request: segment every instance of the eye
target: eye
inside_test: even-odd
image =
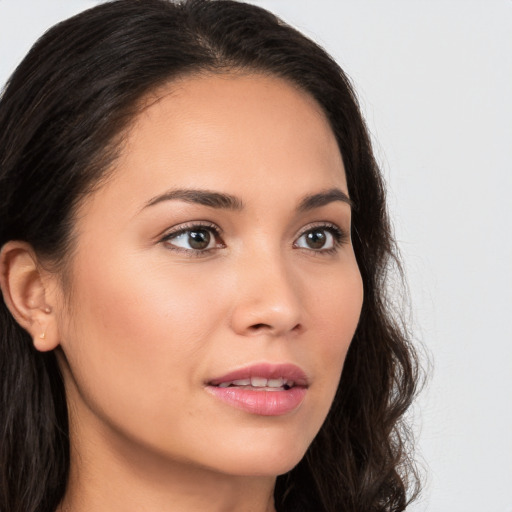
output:
[[[215,226],[205,225],[192,225],[190,226],[182,226],[177,230],[166,235],[162,240],[166,245],[175,250],[187,252],[206,252],[213,249],[224,246],[220,238],[219,230]]]
[[[315,251],[330,252],[334,251],[342,243],[346,237],[343,231],[335,225],[319,225],[304,231],[294,244],[295,247],[307,249]]]

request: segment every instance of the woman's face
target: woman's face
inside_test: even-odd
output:
[[[59,337],[65,359],[61,357],[74,433],[94,446],[105,444],[120,450],[132,449],[159,459],[229,474],[248,475],[275,475],[288,471],[301,459],[328,413],[338,384],[346,353],[357,325],[362,303],[362,284],[350,239],[351,212],[342,158],[326,118],[312,98],[280,79],[257,75],[193,76],[176,81],[150,98],[128,133],[110,180],[85,200],[76,219],[76,248],[70,259],[68,296],[59,305]]]

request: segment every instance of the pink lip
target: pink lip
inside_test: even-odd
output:
[[[277,416],[287,414],[298,408],[302,402],[307,392],[308,380],[304,371],[295,365],[289,364],[276,364],[261,363],[233,371],[221,377],[215,378],[208,382],[206,390],[222,401],[234,407],[253,414],[268,416]],[[295,382],[293,388],[277,391],[255,390],[233,387],[216,387],[221,383],[250,378],[259,377],[270,379],[282,378]]]
[[[255,377],[261,377],[269,379],[284,378],[288,380],[292,380],[298,385],[303,387],[308,385],[307,377],[304,371],[296,365],[290,364],[280,364],[260,363],[235,370],[220,377],[212,379],[207,384],[215,386],[225,382]]]

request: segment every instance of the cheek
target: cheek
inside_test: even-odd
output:
[[[323,363],[318,378],[325,381],[325,386],[329,388],[333,399],[340,378],[346,355],[358,324],[363,301],[363,286],[361,276],[354,259],[354,264],[342,269],[337,276],[332,274],[331,279],[325,280],[322,291],[312,295],[313,297],[311,309],[315,334],[315,349]]]
[[[318,331],[324,334],[331,343],[333,349],[350,342],[356,329],[361,311],[363,299],[363,287],[361,275],[354,259],[352,264],[345,266],[325,277],[314,286],[315,291],[311,293],[312,298],[311,303],[312,316],[315,327]],[[312,282],[311,287],[316,283]]]
[[[118,265],[110,267],[105,265],[95,271],[87,266],[77,275],[77,280],[86,285],[80,286],[81,292],[77,298],[75,306],[79,308],[78,317],[82,319],[82,324],[93,327],[97,336],[107,342],[124,350],[132,349],[146,352],[151,349],[158,360],[160,350],[169,350],[170,345],[175,350],[187,353],[193,346],[200,332],[206,328],[213,307],[207,281],[195,282],[192,275],[181,269],[166,268],[165,265],[152,265],[141,258],[132,260],[126,259]],[[112,261],[120,261],[112,257]]]
[[[89,261],[75,267],[74,282],[77,293],[73,298],[72,319],[63,346],[80,393],[96,412],[108,410],[108,416],[119,418],[120,423],[130,424],[126,417],[134,407],[148,419],[156,416],[164,404],[169,408],[169,401],[177,408],[183,395],[180,391],[198,379],[200,358],[198,354],[207,334],[213,329],[218,317],[211,300],[212,292],[203,288],[211,285],[204,282],[202,292],[198,293],[198,285],[189,273],[169,270],[161,265],[140,264],[142,258],[124,259],[110,257],[105,261],[115,261],[117,265]]]

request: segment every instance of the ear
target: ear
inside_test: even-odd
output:
[[[40,351],[52,350],[58,346],[58,331],[54,309],[48,301],[51,297],[49,276],[38,263],[37,256],[29,244],[19,241],[9,241],[2,248],[0,252],[0,285],[5,303],[16,321],[31,335],[35,348]]]

